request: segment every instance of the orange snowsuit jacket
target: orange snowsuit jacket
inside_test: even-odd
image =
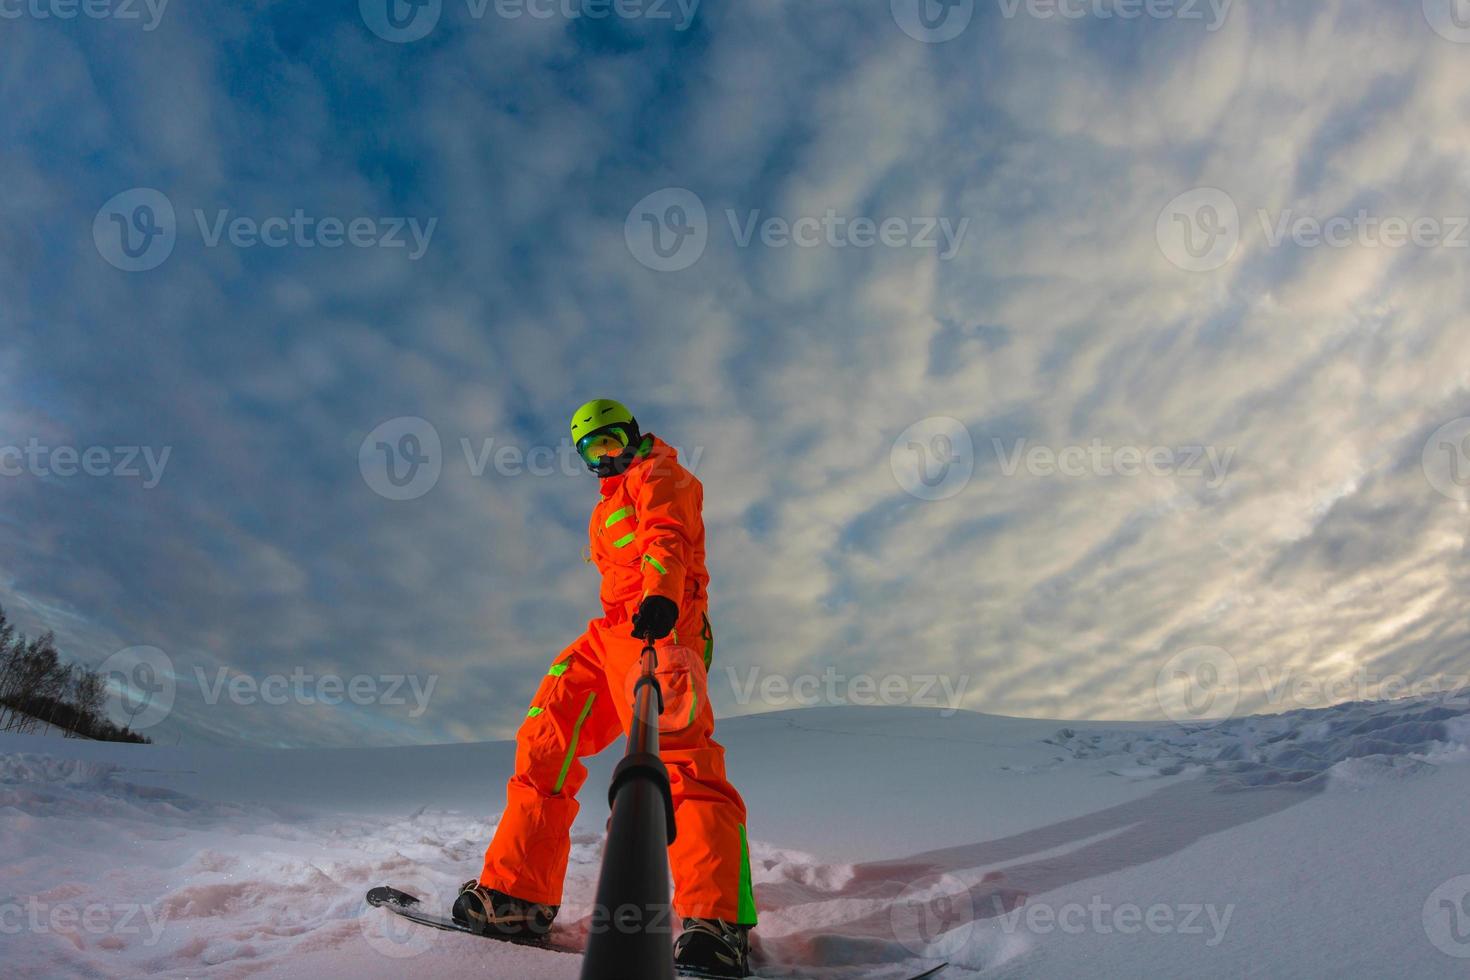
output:
[[[679,463],[676,451],[655,436],[647,436],[645,457],[622,475],[601,481],[601,498],[591,513],[589,527],[590,557],[602,574],[601,602],[610,622],[629,622],[646,595],[661,595],[676,603],[681,613],[673,641],[693,644],[696,637],[704,644],[700,651],[709,666],[712,638],[706,616],[708,581],[702,519],[703,489],[699,481]]]

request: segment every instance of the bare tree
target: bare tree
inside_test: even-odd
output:
[[[0,731],[30,732],[42,724],[62,729],[67,736],[146,742],[148,738],[119,727],[105,717],[106,681],[95,669],[63,662],[55,643],[54,634],[48,632],[32,640],[17,632],[0,608]]]
[[[0,731],[8,730],[12,722],[12,710],[9,706],[10,696],[16,691],[18,666],[21,644],[17,644],[14,625],[10,623],[3,609],[0,607]]]

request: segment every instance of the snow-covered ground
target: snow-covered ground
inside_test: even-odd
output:
[[[789,963],[887,963],[905,967],[948,958],[946,977],[1449,977],[1470,974],[1470,700],[1437,699],[1364,704],[1236,720],[1212,728],[1051,722],[893,708],[821,708],[733,719],[720,725],[733,776],[748,799],[764,955]],[[513,755],[509,743],[331,751],[229,751],[112,744],[0,735],[0,973],[7,977],[400,977],[575,978],[574,958],[403,926],[361,901],[368,886],[391,882],[446,906],[458,884],[478,871]],[[596,762],[575,837],[563,922],[574,923],[588,912],[606,809],[602,790],[616,751]],[[806,967],[802,976],[850,976]]]

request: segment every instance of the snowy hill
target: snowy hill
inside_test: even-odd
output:
[[[1470,967],[1470,701],[1441,699],[1364,704],[1235,720],[1212,728],[1064,723],[892,708],[811,709],[732,719],[720,724],[732,774],[748,801],[764,954],[789,963],[953,962],[944,977],[1196,977],[1463,976]],[[574,958],[397,926],[360,899],[368,886],[389,881],[447,905],[457,885],[478,871],[513,755],[510,743],[389,749],[229,751],[112,744],[9,735],[0,737],[0,954],[6,976],[317,977],[576,978]],[[601,789],[617,753],[595,763],[576,834],[563,923],[587,914],[607,810]]]

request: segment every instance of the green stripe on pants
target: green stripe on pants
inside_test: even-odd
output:
[[[553,794],[560,793],[564,784],[578,744],[580,732],[592,709],[596,691],[589,693],[583,709],[576,722],[571,734],[564,759],[556,782],[553,789]]]
[[[753,926],[757,924],[757,911],[754,898],[746,828],[742,823],[740,827],[741,861],[740,892],[739,899],[739,924]]]

